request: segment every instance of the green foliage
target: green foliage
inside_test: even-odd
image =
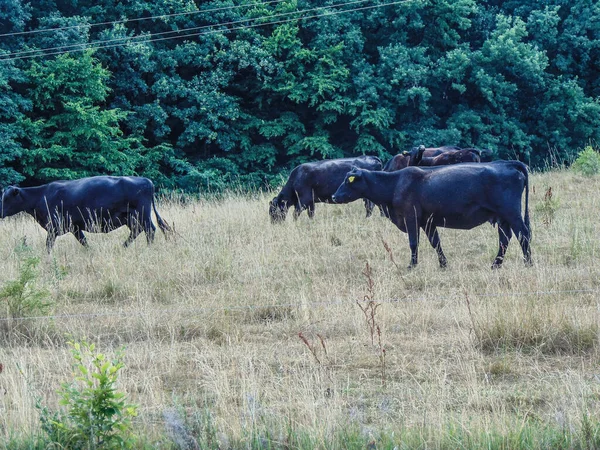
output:
[[[591,146],[586,146],[584,150],[580,152],[577,158],[572,165],[572,169],[577,172],[583,175],[588,176],[592,176],[600,173],[600,154]]]
[[[115,3],[39,1],[25,7],[13,0],[0,13],[0,24],[10,32],[36,28],[55,28],[56,32],[6,36],[0,43],[0,54],[105,41],[116,44],[97,49],[1,62],[0,74],[0,183],[36,183],[99,174],[148,175],[160,186],[196,191],[210,185],[218,190],[234,181],[253,185],[267,183],[279,173],[305,161],[371,153],[385,158],[419,144],[490,148],[497,157],[522,159],[534,167],[544,167],[551,147],[555,161],[568,161],[571,149],[600,139],[600,79],[597,66],[600,29],[600,5],[586,0],[567,2],[477,2],[473,0],[428,0],[355,11],[318,4],[319,9],[304,14],[315,18],[286,21],[315,6],[294,0],[258,5],[252,0],[242,0],[231,9],[216,1],[201,4],[183,0]],[[154,20],[117,23],[107,27],[91,27],[89,23],[147,16],[166,16]],[[182,30],[194,30],[202,34],[181,38]],[[228,32],[223,23],[235,24]],[[143,40],[145,34],[159,39]]]
[[[37,288],[37,267],[41,259],[37,257],[26,254],[19,264],[19,275],[17,279],[6,282],[4,286],[0,289],[0,301],[5,302],[8,316],[13,319],[20,319],[35,316],[46,315],[52,305],[51,301],[47,301],[50,293],[44,289]]]
[[[35,106],[31,114],[21,122],[28,150],[23,153],[22,164],[24,173],[41,181],[49,181],[57,179],[73,179],[103,173],[123,175],[132,175],[137,161],[135,149],[137,139],[123,137],[118,123],[126,117],[126,113],[118,109],[105,109],[100,106],[107,96],[109,89],[105,83],[110,74],[99,65],[89,51],[77,58],[62,54],[53,60],[41,62],[34,61],[28,73],[32,87],[29,94]]]
[[[29,103],[23,96],[19,94],[13,89],[12,84],[22,81],[24,77],[22,71],[15,67],[14,64],[4,63],[0,65],[0,142],[2,142],[0,149],[0,185],[5,186],[9,184],[15,184],[23,180],[24,176],[15,168],[16,163],[22,155],[23,149],[19,142],[21,131],[17,123],[23,116],[22,111],[28,107]]]
[[[117,391],[116,387],[120,370],[124,367],[122,351],[118,353],[113,360],[108,360],[104,354],[96,352],[95,345],[82,340],[82,342],[69,342],[74,361],[73,366],[73,382],[63,384],[59,391],[61,410],[52,411],[38,402],[37,406],[40,411],[40,419],[43,430],[47,435],[52,446],[75,449],[125,449],[134,447],[136,439],[132,432],[132,418],[137,415],[137,406],[127,403],[125,394]]]

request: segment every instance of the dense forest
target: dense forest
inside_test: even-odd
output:
[[[198,0],[2,0],[0,10],[0,184],[19,183],[27,185],[99,174],[150,176],[160,187],[188,190],[220,189],[234,181],[251,188],[281,182],[279,174],[304,161],[362,154],[377,154],[383,159],[419,144],[434,146],[447,144],[491,149],[496,158],[518,158],[536,168],[571,160],[580,148],[600,141],[600,1],[588,0],[477,1],[473,0],[370,0],[309,2],[304,0],[230,0],[202,2]]]

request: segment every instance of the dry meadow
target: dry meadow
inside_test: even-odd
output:
[[[121,246],[127,235],[125,228],[106,235],[88,234],[90,249],[82,248],[72,235],[59,237],[50,256],[45,251],[45,232],[27,215],[0,221],[0,286],[18,277],[25,253],[40,257],[34,288],[47,290],[52,306],[49,316],[14,321],[3,308],[0,345],[0,431],[2,438],[39,432],[36,398],[55,408],[60,383],[73,379],[68,341],[87,339],[109,356],[124,347],[124,364],[118,386],[139,409],[135,422],[136,433],[157,447],[203,448],[303,446],[289,443],[290,434],[306,436],[307,447],[346,447],[336,436],[347,429],[372,448],[388,446],[452,447],[452,435],[464,443],[469,436],[508,435],[534,427],[575,434],[586,433],[584,425],[600,413],[599,320],[600,276],[600,179],[582,177],[565,170],[530,176],[533,267],[525,267],[518,243],[513,238],[502,270],[490,270],[498,245],[497,229],[487,224],[470,231],[439,230],[449,267],[440,270],[434,250],[422,236],[417,269],[409,270],[408,238],[389,221],[376,215],[366,220],[361,202],[345,205],[318,205],[312,222],[304,212],[298,220],[272,226],[267,213],[271,193],[251,195],[227,194],[223,198],[159,202],[159,212],[177,230],[174,238],[167,240],[159,233],[150,247],[141,235],[130,249]]]

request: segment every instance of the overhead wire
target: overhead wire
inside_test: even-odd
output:
[[[217,12],[239,8],[260,6],[277,3],[280,3],[288,0],[271,0],[264,2],[242,5],[237,5],[208,9],[204,10],[190,11],[179,13],[175,13],[153,16],[102,22],[87,24],[67,26],[54,28],[49,28],[16,32],[0,34],[0,37],[14,36],[28,34],[34,34],[46,32],[54,32],[58,31],[83,28],[118,24],[148,20],[160,19],[204,13],[208,13]]]
[[[224,29],[211,30],[203,32],[198,32],[181,35],[147,39],[148,36],[155,36],[165,34],[178,33],[187,31],[207,28],[211,28],[245,22],[294,14],[300,14],[305,12],[331,8],[331,6],[314,8],[268,16],[263,16],[255,18],[248,18],[241,20],[192,28],[132,37],[115,39],[114,41],[122,41],[122,42],[106,45],[99,45],[93,46],[89,43],[81,44],[74,44],[71,46],[63,46],[55,48],[39,49],[13,53],[13,57],[0,57],[0,61],[13,61],[21,59],[28,59],[37,57],[58,55],[74,51],[93,50],[118,47],[129,43],[135,38],[137,42],[144,43],[157,42],[172,39],[179,39],[221,33],[225,33],[247,29],[251,29],[263,26],[276,25],[292,22],[342,14],[396,5],[411,2],[416,0],[398,0],[391,2],[343,10],[329,11],[323,14],[318,14],[291,18],[283,20],[264,22]],[[352,4],[363,3],[369,0],[356,0],[333,6],[346,6]],[[53,52],[44,52],[47,50],[75,47],[70,50],[64,50]],[[24,53],[31,53],[35,51],[35,54],[20,56]],[[95,43],[107,43],[110,41],[97,41]],[[147,38],[143,40],[137,40],[137,39]]]
[[[109,44],[119,42],[127,43],[134,40],[146,40],[153,37],[201,30],[214,27],[234,25],[250,21],[257,21],[261,19],[271,19],[275,17],[281,17],[330,8],[328,7],[316,7],[303,10],[284,13],[280,13],[268,16],[261,16],[253,18],[246,18],[233,21],[187,28],[162,32],[152,33],[128,37],[117,38],[108,40],[99,40],[88,43],[84,43],[65,45],[28,50],[10,53],[2,55],[6,60],[12,56],[24,56],[30,54],[42,53],[46,55],[48,51],[57,50],[61,50],[61,52],[78,51],[90,48],[104,48]],[[371,0],[354,0],[334,6],[346,6],[366,2]],[[170,36],[174,38],[179,36]]]

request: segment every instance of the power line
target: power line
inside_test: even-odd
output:
[[[264,26],[281,24],[296,21],[305,20],[354,12],[391,6],[410,2],[415,0],[399,0],[397,1],[339,11],[330,11],[326,13],[275,21],[236,27],[223,30],[213,30],[205,32],[166,37],[155,39],[149,39],[138,42],[145,43],[156,42],[171,39],[179,39],[189,37],[194,37],[219,33],[225,33]],[[81,51],[89,49],[93,50],[118,47],[125,45],[137,37],[118,39],[124,42],[109,45],[89,46],[89,44],[74,44],[73,46],[82,47],[69,50],[46,53],[42,53],[43,50],[35,50],[40,54],[12,57],[14,58],[0,58],[0,61],[13,61],[21,59],[28,59],[43,56],[50,56],[68,53],[71,51]],[[258,18],[242,20],[245,22],[273,16],[266,16]],[[359,0],[352,2],[348,2],[347,4],[357,3],[367,1],[365,0]],[[310,10],[305,10],[297,12],[285,14],[292,14],[301,13]],[[221,23],[216,25],[205,26],[207,27],[223,26]],[[339,6],[345,5],[341,3]]]
[[[188,28],[177,30],[120,38],[102,41],[96,41],[89,43],[74,44],[14,52],[2,55],[6,59],[12,56],[23,57],[31,56],[35,57],[40,53],[52,50],[61,50],[60,54],[71,50],[78,51],[90,48],[106,48],[107,44],[121,42],[124,44],[134,40],[142,40],[154,37],[185,32],[196,31],[221,26],[226,26],[233,25],[250,21],[257,21],[263,19],[269,19],[325,9],[330,7],[316,7],[303,10],[284,13],[280,13],[269,16],[261,16],[253,18],[246,18],[234,21]],[[354,0],[348,2],[335,5],[337,7],[363,3],[370,0]],[[43,55],[54,54],[58,53],[43,53]],[[179,36],[170,36],[170,38],[175,38]]]
[[[232,6],[215,8],[211,9],[161,15],[142,18],[127,19],[123,20],[102,22],[89,24],[68,26],[56,28],[50,28],[26,31],[0,34],[0,37],[30,34],[35,34],[45,32],[50,32],[99,26],[120,24],[124,23],[158,19],[180,16],[207,13],[218,12],[226,10],[248,7],[260,6],[287,1],[285,0],[272,0],[264,2],[242,5],[236,5]]]

